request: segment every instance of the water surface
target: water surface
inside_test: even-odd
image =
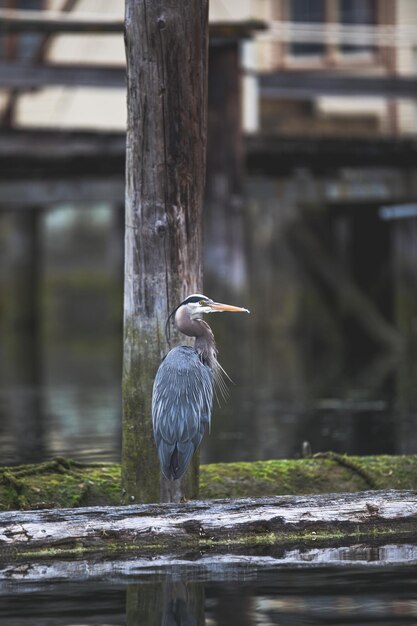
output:
[[[61,624],[94,624],[102,626],[112,624],[196,624],[202,625],[245,624],[249,625],[310,624],[414,624],[417,619],[417,545],[358,545],[330,548],[282,550],[280,555],[267,551],[262,553],[219,557],[191,555],[188,559],[171,557],[159,565],[133,558],[106,562],[79,561],[81,577],[59,575],[60,565],[56,565],[55,576],[47,577],[47,563],[43,572],[41,565],[30,564],[0,569],[0,623],[15,626]]]

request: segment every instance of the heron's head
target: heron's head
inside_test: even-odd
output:
[[[179,312],[184,307],[189,314],[191,319],[201,319],[203,314],[219,312],[243,312],[250,313],[247,309],[231,305],[216,302],[202,294],[192,294],[185,299],[178,307],[177,312]]]
[[[169,326],[170,320],[174,317],[177,328],[183,333],[189,336],[197,336],[201,330],[201,325],[195,324],[195,320],[201,320],[205,313],[221,312],[225,311],[232,312],[245,312],[249,313],[248,309],[216,302],[202,294],[191,294],[186,298],[172,311],[167,320],[165,328],[165,332],[168,345],[170,345],[170,335]]]

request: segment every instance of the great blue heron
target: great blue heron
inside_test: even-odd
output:
[[[152,413],[154,436],[162,471],[166,478],[172,480],[179,479],[185,472],[195,451],[201,443],[207,424],[210,424],[214,388],[218,387],[223,394],[226,386],[225,378],[226,374],[217,360],[217,351],[214,336],[210,327],[202,318],[203,313],[223,312],[250,312],[246,309],[216,302],[202,294],[191,294],[168,316],[167,329],[172,316],[178,330],[189,337],[195,337],[194,347],[183,346],[175,347],[166,355],[158,369],[153,386]]]

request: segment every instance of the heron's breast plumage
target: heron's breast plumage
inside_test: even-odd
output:
[[[199,445],[204,434],[205,424],[210,423],[213,392],[212,372],[208,366],[202,363],[197,353],[192,347],[180,346],[171,350],[163,360],[156,375],[153,389],[152,408],[153,427],[155,440],[161,460],[162,468],[169,461],[163,457],[169,454],[169,450],[182,448],[192,454]]]

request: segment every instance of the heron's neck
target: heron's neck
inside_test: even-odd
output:
[[[200,325],[202,333],[196,337],[194,347],[203,362],[213,369],[216,365],[217,361],[217,351],[213,333],[209,325],[204,320],[195,320]]]
[[[217,360],[217,352],[213,333],[209,325],[203,319],[192,319],[189,313],[186,309],[179,309],[175,316],[175,322],[179,331],[188,336],[195,337],[195,349],[203,362],[210,367],[214,367]]]

